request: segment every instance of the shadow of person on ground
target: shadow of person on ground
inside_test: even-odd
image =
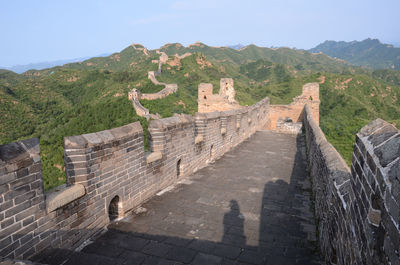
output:
[[[230,203],[230,211],[226,213],[225,214],[223,220],[224,229],[224,233],[222,239],[222,243],[230,243],[231,239],[230,234],[233,234],[239,237],[240,239],[238,243],[241,245],[245,245],[246,243],[246,237],[244,233],[244,216],[241,214],[239,205],[237,201],[235,200],[231,200]]]

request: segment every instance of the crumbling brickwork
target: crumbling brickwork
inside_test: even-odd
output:
[[[270,123],[268,129],[280,131],[285,131],[286,126],[282,126],[284,121],[289,121],[293,123],[298,123],[303,121],[303,113],[305,105],[308,104],[312,112],[317,125],[319,125],[319,106],[320,102],[319,97],[319,83],[306,83],[302,88],[302,94],[293,99],[292,103],[288,105],[271,105],[270,112]]]
[[[241,108],[241,106],[236,102],[235,97],[235,91],[233,85],[233,78],[221,78],[220,83],[220,89],[218,94],[213,94],[213,85],[208,83],[203,83],[199,84],[198,89],[198,112],[202,113],[218,111],[224,111]]]

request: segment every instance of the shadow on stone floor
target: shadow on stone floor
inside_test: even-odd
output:
[[[246,219],[237,200],[232,199],[229,204],[229,210],[223,215],[223,235],[219,242],[186,236],[174,236],[178,231],[167,234],[154,234],[146,232],[139,232],[129,223],[111,224],[107,232],[98,238],[91,244],[85,247],[81,252],[77,252],[60,249],[47,249],[32,259],[35,261],[46,264],[61,264],[65,265],[82,264],[182,264],[208,265],[217,264],[278,264],[282,265],[303,264],[320,264],[316,242],[314,221],[311,209],[311,189],[306,170],[304,155],[305,149],[303,136],[298,136],[296,140],[296,151],[289,181],[278,179],[266,182],[263,189],[258,233],[258,245],[250,245],[244,231]],[[182,229],[177,225],[176,230]]]

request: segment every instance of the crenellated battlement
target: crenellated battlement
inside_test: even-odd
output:
[[[380,119],[375,120],[360,130],[356,137],[351,168],[348,167],[340,155],[326,139],[313,116],[313,110],[307,105],[304,116],[304,125],[307,143],[309,168],[313,183],[313,191],[315,198],[315,214],[319,224],[319,236],[321,253],[328,264],[398,264],[400,260],[399,254],[400,242],[400,188],[400,131],[392,125]]]
[[[252,106],[227,112],[199,113],[194,116],[186,115],[176,115],[167,119],[152,120],[149,125],[149,152],[145,152],[143,130],[139,122],[104,131],[75,136],[64,137],[64,154],[67,179],[66,184],[44,193],[38,138],[0,146],[0,219],[1,223],[0,242],[0,257],[26,259],[48,247],[57,247],[74,249],[99,232],[113,219],[123,217],[125,213],[137,207],[161,190],[200,169],[249,137],[258,130],[264,127],[268,120],[269,99],[267,98]]]
[[[366,264],[398,264],[400,247],[400,178],[400,132],[392,125],[378,119],[365,126],[356,136],[352,165],[350,169],[335,149],[326,139],[318,124],[319,118],[319,87],[317,83],[303,85],[303,93],[287,105],[270,105],[268,97],[252,106],[218,112],[197,113],[193,116],[183,114],[164,119],[152,120],[148,126],[149,138],[149,151],[145,151],[143,129],[138,121],[121,127],[94,133],[64,137],[64,155],[67,179],[66,184],[45,193],[43,187],[39,141],[35,138],[0,146],[0,257],[27,259],[47,248],[75,249],[91,238],[99,234],[113,220],[124,217],[127,213],[137,208],[160,191],[201,169],[247,139],[257,131],[267,128],[283,132],[299,133],[303,127],[306,142],[308,169],[312,179],[312,188],[315,199],[315,216],[318,221],[319,241],[322,255],[328,264]],[[231,83],[224,79],[221,87],[229,91]],[[213,92],[209,85],[203,85],[205,93]]]

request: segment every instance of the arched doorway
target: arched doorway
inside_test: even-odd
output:
[[[181,175],[181,160],[180,158],[177,162],[176,169],[178,179]]]
[[[115,196],[111,201],[108,208],[108,212],[110,221],[111,222],[115,220],[119,217],[119,209],[118,205],[120,201],[120,200],[119,196]]]
[[[215,155],[215,152],[214,147],[215,146],[211,145],[210,150],[210,159],[213,160]]]

